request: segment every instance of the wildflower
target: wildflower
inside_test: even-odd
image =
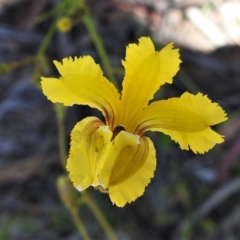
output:
[[[149,183],[154,174],[156,163],[155,149],[151,140],[143,134],[147,131],[158,131],[168,135],[175,141],[179,143],[181,149],[191,150],[196,153],[203,153],[209,150],[216,144],[223,142],[223,137],[209,127],[227,120],[226,115],[217,103],[213,103],[205,96],[200,93],[194,95],[186,92],[179,98],[173,98],[149,103],[160,86],[166,83],[172,83],[172,78],[178,71],[180,62],[178,49],[173,49],[173,43],[169,44],[160,51],[155,51],[151,38],[143,37],[139,39],[139,44],[131,44],[127,47],[126,60],[122,62],[126,72],[123,82],[123,89],[120,95],[115,87],[104,77],[100,68],[90,56],[70,58],[64,58],[62,62],[53,61],[61,75],[60,79],[54,78],[42,78],[42,85],[43,93],[54,103],[59,102],[67,106],[75,104],[86,104],[101,111],[105,118],[105,123],[95,117],[87,117],[76,124],[71,134],[71,144],[67,167],[71,181],[78,190],[82,191],[91,185],[97,188],[101,188],[109,193],[111,201],[120,207],[135,200],[144,193],[145,188]]]
[[[72,26],[72,22],[70,18],[68,17],[61,17],[57,22],[57,26],[58,30],[64,33],[65,33],[71,30]]]

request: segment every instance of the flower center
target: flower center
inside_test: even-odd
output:
[[[118,134],[122,131],[125,131],[125,128],[122,126],[116,126],[114,130],[113,129],[113,134],[111,140],[109,141],[113,141]]]

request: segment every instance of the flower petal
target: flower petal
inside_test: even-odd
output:
[[[71,145],[69,157],[67,163],[67,169],[69,172],[69,176],[74,185],[77,189],[81,191],[85,189],[91,185],[96,186],[100,185],[97,175],[101,166],[101,160],[106,152],[106,146],[110,141],[112,134],[108,127],[103,124],[98,118],[94,117],[88,117],[77,123],[72,131],[71,136]]]
[[[154,174],[156,166],[156,161],[155,150],[153,144],[149,138],[145,137],[140,137],[136,135],[129,133],[125,131],[121,131],[114,140],[114,143],[109,147],[106,159],[103,163],[103,167],[99,175],[100,180],[104,188],[108,188],[109,194],[111,201],[117,205],[117,206],[122,207],[128,202],[129,203],[136,200],[140,196],[144,193],[145,188],[149,183]]]
[[[214,125],[227,120],[226,114],[218,104],[210,101],[207,96],[204,96],[200,93],[193,95],[187,92],[179,98],[174,98],[155,102],[150,105],[144,110],[139,118],[135,132],[137,134],[141,134],[144,132],[149,130],[154,131],[160,131],[171,136],[171,138],[180,144],[181,149],[189,150],[189,146],[195,153],[203,153],[212,148],[215,144],[223,142],[223,137],[211,129],[210,126]]]
[[[58,102],[63,103],[66,107],[74,104],[86,104],[99,110],[103,113],[106,119],[107,125],[109,125],[113,128],[118,125],[118,121],[120,112],[120,100],[119,94],[113,84],[108,81],[102,74],[100,67],[94,61],[90,56],[84,56],[86,57],[79,58],[75,57],[75,59],[69,58],[64,58],[62,63],[55,61],[53,61],[62,77],[60,79],[54,78],[42,78],[42,86],[43,92],[48,98],[50,100],[55,103]]]
[[[123,114],[123,118],[122,122],[124,126],[127,131],[131,132],[131,128],[130,124],[132,119],[141,111],[148,105],[148,103],[153,97],[155,93],[159,88],[159,87],[165,83],[172,83],[172,78],[177,72],[179,68],[180,61],[179,56],[178,49],[173,49],[173,43],[170,43],[159,52],[155,52],[154,46],[150,38],[146,37],[139,38],[139,44],[131,44],[127,47],[126,56],[126,60],[122,62],[125,68],[126,74],[123,83],[122,97],[123,107],[124,105]]]

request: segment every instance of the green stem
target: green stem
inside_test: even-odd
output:
[[[34,62],[35,61],[35,57],[28,57],[18,62],[13,62],[9,64],[12,71],[13,68],[16,68],[24,66]]]
[[[63,105],[59,104],[56,104],[54,105],[57,118],[58,132],[58,141],[59,149],[60,159],[63,169],[67,169],[66,168],[67,152],[65,138],[65,127],[64,123],[65,117],[65,108]]]
[[[70,211],[72,218],[73,219],[76,226],[80,234],[83,238],[85,240],[90,240],[90,238],[82,221],[80,217],[79,216],[77,208],[72,208]]]
[[[86,191],[85,191],[80,194],[83,196],[84,200],[84,202],[89,208],[92,212],[95,217],[96,218],[103,229],[108,238],[108,239],[113,240],[117,240],[117,237],[114,232],[111,226],[110,225],[102,212],[91,198],[87,195]]]
[[[81,3],[80,3],[84,11],[84,16],[83,14],[82,20],[93,42],[101,59],[103,65],[107,75],[108,76],[110,81],[116,86],[117,86],[117,83],[115,77],[113,73],[111,64],[107,54],[100,36],[97,31],[96,28],[89,11],[85,4],[83,0],[81,0]]]
[[[49,45],[50,41],[51,41],[56,29],[56,21],[57,20],[53,21],[44,38],[38,50],[37,55],[38,57],[42,57],[45,53],[47,48]]]
[[[72,185],[68,176],[64,175],[57,177],[56,185],[58,192],[60,198],[63,204],[69,212],[75,224],[80,235],[81,236],[82,236],[84,240],[89,240],[90,238],[82,221],[79,215],[78,214],[78,208],[79,204],[77,202],[77,194],[76,190],[72,188]]]

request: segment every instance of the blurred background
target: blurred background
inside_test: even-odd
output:
[[[225,142],[215,147],[204,155],[196,155],[189,151],[181,151],[178,145],[162,134],[150,133],[157,151],[158,162],[155,176],[146,190],[144,195],[122,209],[112,205],[107,194],[102,194],[92,188],[88,190],[88,194],[105,215],[119,240],[151,239],[176,240],[182,239],[229,240],[240,240],[240,77],[240,0],[116,0],[86,1],[86,8],[76,7],[77,0],[68,1],[52,0],[0,0],[0,240],[49,239],[65,239],[70,240],[81,239],[69,213],[60,200],[56,187],[56,181],[64,172],[60,162],[58,143],[58,124],[53,104],[43,95],[39,86],[40,76],[59,76],[52,62],[67,56],[91,55],[97,63],[102,63],[92,38],[83,21],[85,14],[89,11],[108,55],[120,88],[124,72],[120,60],[125,58],[126,44],[135,43],[140,36],[150,36],[158,49],[172,41],[180,50],[182,62],[181,68],[172,85],[163,86],[156,95],[156,99],[166,99],[170,97],[179,97],[185,90],[194,93],[201,92],[207,95],[227,112],[229,120],[215,128],[219,132],[225,136]],[[70,132],[76,122],[87,116],[99,113],[85,106],[75,106],[66,109],[66,116],[64,120],[66,148],[69,149]],[[79,209],[79,214],[91,238],[96,240],[107,239],[106,235],[88,207],[82,204]]]

